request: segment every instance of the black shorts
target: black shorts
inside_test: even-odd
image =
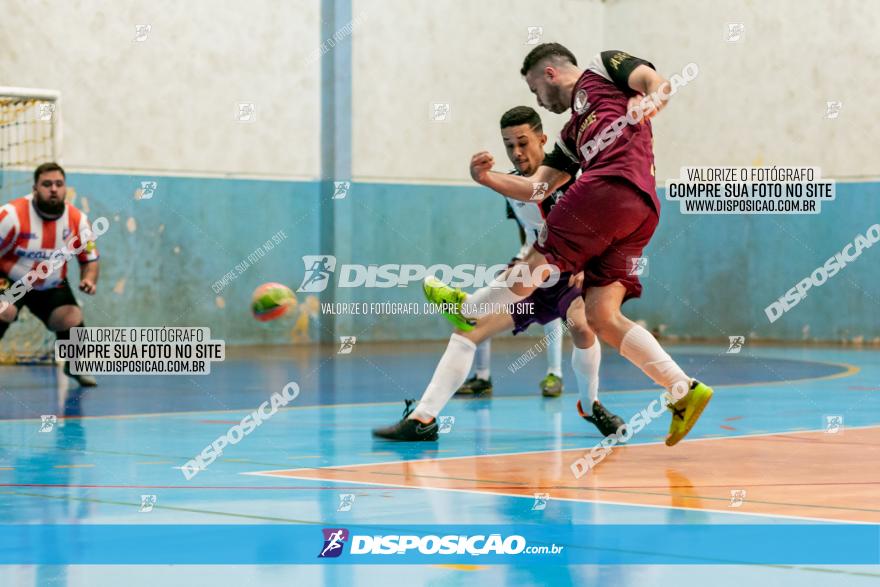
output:
[[[59,286],[43,290],[30,290],[13,304],[19,309],[25,307],[48,327],[49,316],[56,308],[66,305],[79,305],[73,294],[68,281],[64,280]],[[0,273],[0,294],[10,285],[10,280],[4,275]]]

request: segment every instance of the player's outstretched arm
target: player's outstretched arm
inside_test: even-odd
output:
[[[569,180],[570,176],[565,172],[543,165],[532,176],[526,177],[491,171],[494,164],[494,158],[487,152],[480,152],[473,156],[470,165],[471,176],[476,182],[489,188],[501,194],[520,201],[540,202]]]
[[[670,96],[670,88],[669,81],[656,72],[652,67],[643,64],[636,67],[630,74],[627,81],[629,87],[640,94],[629,99],[628,110],[634,110],[640,107],[644,114],[643,120],[650,119],[666,106]]]
[[[81,277],[79,287],[80,290],[87,294],[92,295],[96,294],[96,289],[99,273],[99,265],[98,260],[80,264]]]

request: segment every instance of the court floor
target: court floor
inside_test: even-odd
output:
[[[444,414],[455,418],[437,443],[401,444],[372,440],[369,429],[398,419],[405,398],[419,397],[444,346],[438,343],[357,345],[349,355],[330,347],[233,349],[225,363],[215,363],[208,377],[101,377],[97,388],[84,392],[68,384],[55,367],[0,366],[0,524],[314,524],[337,527],[449,524],[687,524],[880,523],[880,353],[876,349],[747,347],[732,355],[725,346],[672,346],[668,349],[690,374],[716,387],[715,398],[687,440],[672,449],[662,444],[669,416],[662,415],[582,477],[572,475],[571,464],[601,440],[595,429],[578,418],[573,374],[565,367],[566,395],[553,399],[541,398],[536,388],[545,364],[539,356],[513,375],[508,368],[529,344],[516,340],[496,342],[493,358],[495,393],[491,398],[453,400]],[[855,585],[880,584],[880,568],[864,566],[753,565],[749,566],[683,565],[524,566],[479,564],[467,565],[335,565],[138,566],[5,565],[0,567],[0,585],[275,585],[378,585],[397,580],[416,585],[580,585],[607,580],[615,584],[740,585],[746,580],[758,585]],[[187,481],[180,467],[292,380],[301,387],[300,396]],[[601,397],[608,407],[628,419],[659,396],[645,376],[616,355],[604,353]],[[550,494],[539,505],[535,493]],[[342,493],[350,506],[340,508]]]

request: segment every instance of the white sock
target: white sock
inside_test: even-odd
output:
[[[476,345],[465,337],[454,333],[451,337],[446,350],[438,363],[432,378],[425,391],[417,407],[409,417],[424,420],[435,418],[466,379],[471,367],[476,349]]]
[[[591,414],[593,402],[598,400],[599,374],[601,359],[601,347],[597,336],[594,344],[587,349],[573,348],[572,357],[572,367],[576,376],[581,406],[585,414]]]
[[[488,380],[490,376],[491,343],[491,340],[487,340],[476,346],[475,367],[475,374],[479,379]]]
[[[467,296],[462,308],[462,315],[468,318],[478,319],[483,317],[490,313],[498,312],[500,307],[516,303],[528,296],[521,296],[516,294],[507,286],[503,280],[497,279],[488,285]]]
[[[657,384],[667,389],[676,399],[680,399],[690,386],[690,379],[661,346],[651,333],[639,325],[634,325],[623,337],[620,348],[620,353],[638,367]]]
[[[562,319],[556,319],[544,325],[544,332],[548,342],[547,351],[547,360],[548,364],[547,373],[556,375],[561,378],[562,376],[562,368],[561,364],[562,356]]]

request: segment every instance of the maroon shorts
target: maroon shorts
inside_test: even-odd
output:
[[[545,230],[533,247],[563,272],[584,271],[584,283],[593,286],[604,286],[618,281],[626,287],[625,300],[640,296],[642,290],[633,259],[642,257],[642,251],[651,239],[659,220],[658,214],[646,195],[626,180],[613,177],[595,177],[582,175],[555,204],[547,218]]]
[[[582,289],[568,285],[570,274],[562,274],[559,281],[551,287],[537,288],[530,296],[511,306],[510,313],[514,323],[513,335],[524,331],[532,324],[536,323],[544,325],[558,318],[565,319],[570,305],[582,294]]]

